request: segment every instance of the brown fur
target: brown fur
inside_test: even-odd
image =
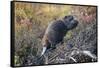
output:
[[[43,37],[42,41],[42,45],[45,47],[49,46],[47,45],[51,43],[49,42],[47,34],[46,33]]]

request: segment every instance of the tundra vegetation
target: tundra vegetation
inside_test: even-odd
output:
[[[13,66],[23,66],[38,65],[51,64],[74,63],[95,62],[97,61],[97,19],[96,17],[97,7],[93,6],[83,6],[67,5],[49,4],[30,3],[16,2],[15,2],[15,22],[13,22],[15,25],[15,48],[14,63],[15,65]],[[79,22],[78,26],[74,29],[70,31],[67,32],[65,37],[64,38],[64,42],[61,46],[61,44],[57,44],[57,48],[48,53],[44,56],[40,58],[39,57],[41,53],[42,49],[43,45],[42,47],[41,41],[42,39],[46,29],[50,22],[58,20],[58,19],[62,19],[62,18],[67,15],[73,15]]]

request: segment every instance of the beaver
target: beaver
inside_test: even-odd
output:
[[[70,15],[63,17],[62,19],[56,20],[50,23],[48,26],[42,39],[43,50],[42,51],[41,56],[49,49],[55,49],[57,44],[62,43],[63,43],[63,39],[67,32],[68,31],[73,29],[78,25],[78,21],[76,20],[75,20],[74,16]]]

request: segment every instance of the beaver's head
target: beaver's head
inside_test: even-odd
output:
[[[78,21],[76,20],[75,19],[72,15],[67,15],[69,16],[65,16],[63,19],[64,23],[66,26],[68,30],[75,28],[78,24]]]

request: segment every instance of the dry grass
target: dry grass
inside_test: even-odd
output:
[[[14,58],[15,62],[15,66],[32,65],[36,64],[31,60],[36,59],[36,58],[40,53],[42,48],[41,41],[42,38],[46,28],[48,24],[52,21],[54,21],[63,17],[66,15],[72,14],[73,15],[78,19],[79,19],[80,25],[78,28],[72,31],[68,32],[66,36],[64,41],[66,45],[66,41],[72,39],[75,32],[77,33],[81,32],[82,29],[87,25],[89,24],[85,23],[85,24],[82,22],[89,22],[93,20],[94,20],[96,11],[93,11],[93,14],[92,11],[92,10],[96,10],[95,7],[83,7],[79,6],[75,7],[76,6],[56,5],[43,4],[33,3],[24,3],[16,2],[15,5],[15,60]],[[86,16],[82,15],[81,13],[88,15],[88,16],[92,15],[94,16],[85,19]],[[57,55],[55,55],[53,54],[51,59]],[[67,46],[65,45],[64,45],[65,47]],[[79,10],[82,9],[81,11]],[[59,52],[59,47],[58,50]],[[48,59],[47,61],[49,61]],[[51,61],[53,61],[52,59]]]

